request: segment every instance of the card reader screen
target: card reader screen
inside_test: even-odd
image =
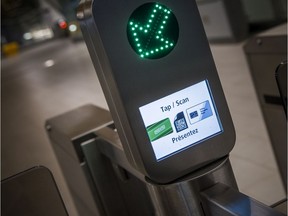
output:
[[[191,147],[200,144],[204,141],[222,133],[223,129],[214,103],[208,80],[205,80],[196,84],[160,99],[145,105],[139,108],[150,141],[157,160],[158,161]]]

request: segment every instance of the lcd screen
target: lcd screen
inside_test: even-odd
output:
[[[223,129],[214,103],[208,80],[205,80],[167,96],[140,107],[139,109],[150,141],[156,158],[158,161],[184,150],[222,133]]]

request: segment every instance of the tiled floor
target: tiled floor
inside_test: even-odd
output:
[[[39,164],[48,167],[53,173],[60,189],[66,205],[71,216],[76,214],[61,173],[44,129],[44,120],[90,102],[107,109],[107,105],[88,54],[84,42],[74,43],[68,40],[59,40],[50,42],[26,51],[15,57],[2,60],[2,80],[1,84],[2,96],[2,149],[2,179],[6,177]],[[265,127],[242,48],[243,43],[215,45],[211,47],[235,125],[237,137],[237,142],[231,154],[231,161],[240,190],[260,201],[270,205],[282,199],[285,195]],[[43,63],[50,59],[54,60],[54,66],[46,68]]]

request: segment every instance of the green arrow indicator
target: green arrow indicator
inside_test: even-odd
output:
[[[127,29],[127,34],[129,42],[134,51],[141,57],[151,59],[157,59],[165,56],[171,52],[175,46],[177,42],[179,33],[179,29],[177,20],[175,16],[169,8],[165,6],[158,3],[146,3],[135,10],[130,17],[128,22]]]

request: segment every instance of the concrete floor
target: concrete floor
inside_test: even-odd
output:
[[[2,60],[2,75],[1,79],[2,103],[1,107],[2,141],[1,153],[2,157],[2,179],[36,165],[44,165],[52,171],[62,195],[70,216],[76,215],[75,210],[56,159],[44,128],[45,120],[54,116],[88,103],[94,104],[104,108],[108,108],[84,42],[75,43],[67,40],[56,40],[25,51],[16,56]],[[211,46],[212,51],[236,129],[237,139],[235,147],[231,154],[231,160],[240,191],[268,205],[275,203],[286,196],[282,185],[258,103],[253,85],[242,48],[244,43],[238,44],[224,44]]]

